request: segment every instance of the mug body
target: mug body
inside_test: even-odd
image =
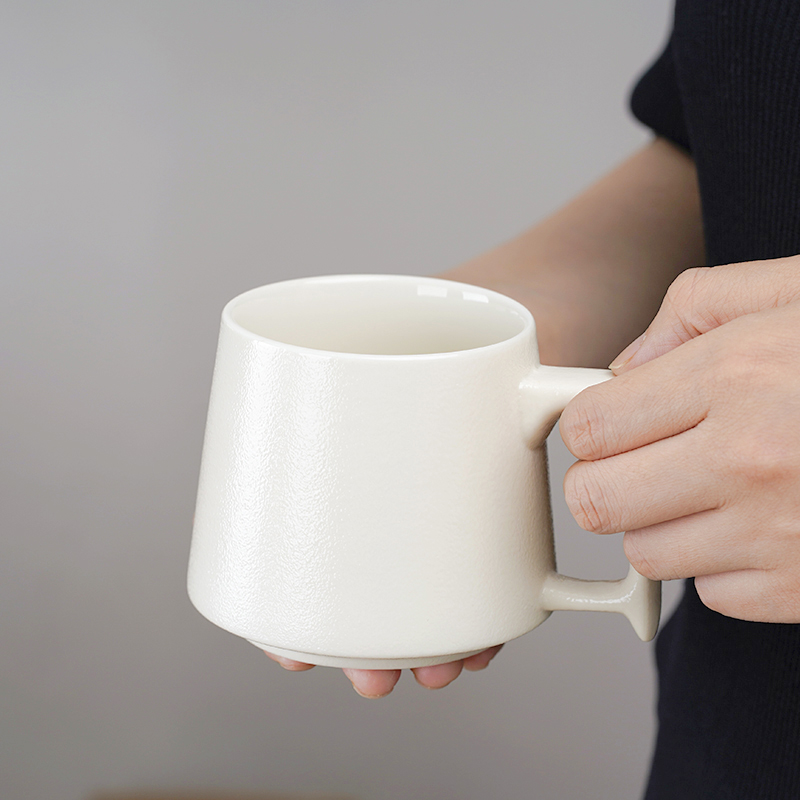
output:
[[[542,584],[555,567],[545,448],[530,448],[523,431],[520,383],[538,361],[533,317],[521,304],[488,290],[431,278],[356,275],[301,279],[261,287],[234,298],[224,309],[204,445],[188,579],[191,601],[209,620],[269,651],[317,664],[379,667],[416,666],[447,661],[517,637],[543,622]]]

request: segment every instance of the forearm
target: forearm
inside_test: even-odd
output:
[[[651,322],[670,283],[684,269],[704,263],[700,207],[695,170],[690,158],[664,140],[657,140],[635,154],[556,213],[513,240],[446,273],[443,277],[492,288],[513,297],[528,306],[536,319],[543,363],[591,366],[604,366]]]

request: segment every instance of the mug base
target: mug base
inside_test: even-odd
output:
[[[481,652],[487,648],[482,648],[466,652],[434,656],[427,656],[403,658],[353,658],[307,653],[275,647],[247,639],[250,643],[262,650],[279,657],[309,664],[340,668],[387,670],[413,668],[436,665],[464,659]]]

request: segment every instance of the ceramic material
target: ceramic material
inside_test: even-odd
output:
[[[660,586],[632,571],[621,581],[582,581],[556,573],[544,440],[567,402],[580,390],[611,377],[608,371],[546,367],[539,364],[533,317],[520,303],[486,289],[431,278],[353,275],[292,280],[255,289],[232,300],[224,309],[210,402],[188,576],[189,595],[199,611],[216,624],[273,653],[320,665],[383,668],[420,666],[453,660],[525,634],[561,608],[625,613],[642,640],[654,637],[660,612]]]

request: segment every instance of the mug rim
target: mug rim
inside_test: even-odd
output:
[[[339,273],[327,275],[319,275],[287,279],[258,286],[237,295],[226,303],[222,311],[222,324],[235,333],[246,338],[302,354],[344,359],[401,361],[406,360],[426,360],[459,357],[469,354],[477,354],[510,346],[519,339],[533,335],[535,340],[535,321],[530,311],[521,303],[508,296],[490,289],[457,281],[429,276],[371,273]],[[496,342],[471,348],[429,353],[391,354],[361,353],[313,348],[281,341],[254,332],[235,320],[233,314],[234,309],[251,299],[257,299],[290,284],[322,284],[327,283],[340,284],[361,282],[423,283],[461,289],[466,292],[478,292],[515,311],[523,321],[523,327],[514,335]]]

